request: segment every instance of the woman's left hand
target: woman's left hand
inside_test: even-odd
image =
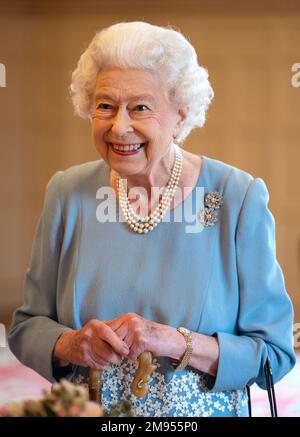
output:
[[[155,357],[163,356],[167,356],[174,359],[179,359],[184,354],[186,346],[183,336],[174,328],[167,325],[157,323],[142,317],[135,313],[126,313],[112,320],[104,322],[128,345],[130,352],[128,358],[135,361],[141,353],[145,351],[151,351]]]

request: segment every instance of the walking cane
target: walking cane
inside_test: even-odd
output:
[[[100,404],[102,403],[102,395],[103,375],[103,371],[97,369],[89,368],[89,375],[88,384],[89,396],[90,400]]]
[[[144,397],[148,392],[148,383],[150,379],[151,373],[158,367],[153,361],[153,356],[151,352],[146,351],[140,354],[138,358],[138,367],[131,386],[131,390],[134,395],[138,397]],[[89,394],[90,400],[101,404],[102,400],[103,373],[101,370],[89,368],[89,379],[88,384]]]

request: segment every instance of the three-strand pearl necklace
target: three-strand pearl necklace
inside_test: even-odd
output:
[[[116,182],[119,200],[122,212],[130,230],[139,234],[151,232],[162,220],[169,208],[171,202],[174,197],[182,171],[183,156],[180,148],[176,145],[174,163],[169,180],[158,204],[153,212],[148,216],[141,216],[136,213],[130,204],[128,196],[121,177],[117,174]]]

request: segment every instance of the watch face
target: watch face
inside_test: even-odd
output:
[[[177,329],[179,330],[179,331],[186,334],[190,333],[190,332],[187,328],[181,327]]]

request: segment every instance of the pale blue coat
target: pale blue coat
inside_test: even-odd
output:
[[[97,188],[109,185],[109,166],[102,160],[83,164],[55,174],[48,184],[43,212],[39,221],[33,245],[32,258],[25,280],[23,306],[16,310],[9,336],[9,345],[15,355],[24,363],[51,381],[73,369],[53,369],[51,357],[54,345],[59,335],[66,329],[82,327],[90,318],[110,319],[126,312],[133,311],[149,319],[176,327],[183,326],[200,333],[217,336],[220,348],[219,367],[210,391],[238,390],[255,382],[265,389],[263,366],[269,354],[275,382],[279,380],[295,365],[292,337],[293,309],[285,288],[284,278],[275,253],[274,219],[268,208],[268,192],[262,179],[255,179],[247,173],[224,163],[203,156],[203,164],[197,187],[204,187],[204,193],[216,191],[222,194],[224,203],[218,213],[218,220],[214,226],[204,228],[200,233],[185,233],[185,223],[162,223],[152,232],[140,235],[132,232],[122,223],[98,223],[96,211],[100,201],[96,197]],[[186,200],[195,203],[196,189]],[[170,218],[179,210],[180,206],[171,211]]]

